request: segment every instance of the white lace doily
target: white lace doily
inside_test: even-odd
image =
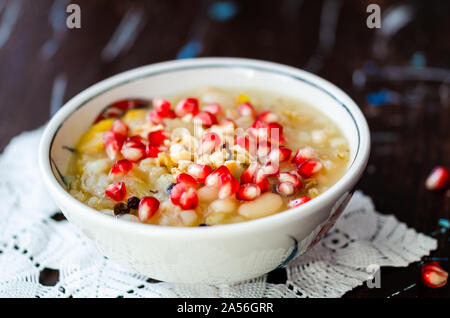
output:
[[[0,158],[0,238],[0,297],[338,297],[370,278],[370,265],[381,266],[406,266],[424,256],[437,247],[436,240],[419,233],[396,220],[394,216],[387,216],[377,213],[370,198],[357,191],[345,211],[329,234],[311,250],[288,265],[285,270],[285,282],[278,284],[271,283],[270,274],[239,284],[215,286],[194,286],[158,282],[122,267],[102,256],[89,241],[65,220],[54,216],[59,210],[46,192],[40,178],[37,161],[37,150],[42,129],[24,133],[13,139]]]

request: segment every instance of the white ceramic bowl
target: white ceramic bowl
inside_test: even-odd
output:
[[[224,58],[200,58],[160,63],[142,67],[125,72],[105,80],[83,91],[64,105],[50,121],[42,137],[39,152],[40,167],[45,183],[54,199],[69,221],[76,226],[95,243],[103,254],[112,259],[131,266],[138,272],[158,280],[173,282],[218,284],[235,282],[259,276],[287,263],[302,254],[319,241],[331,227],[345,206],[367,163],[370,145],[368,125],[357,105],[340,89],[320,77],[298,69],[274,63],[246,59]],[[258,88],[275,92],[303,100],[320,110],[336,122],[349,142],[351,155],[347,173],[324,194],[299,207],[260,219],[235,224],[192,228],[181,228],[147,225],[120,220],[103,214],[78,201],[66,192],[60,173],[65,171],[71,154],[64,146],[73,147],[82,133],[87,130],[101,110],[108,104],[119,99],[132,97],[147,98],[168,95],[205,86]]]

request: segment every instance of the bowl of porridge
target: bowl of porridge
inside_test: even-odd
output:
[[[342,91],[330,83],[308,72],[275,63],[236,58],[203,58],[160,63],[138,68],[115,76],[92,86],[71,99],[50,121],[42,137],[39,158],[44,181],[56,202],[68,219],[96,244],[102,254],[154,279],[170,282],[197,283],[229,283],[253,278],[288,264],[320,241],[343,211],[367,163],[370,145],[368,126],[358,106]]]

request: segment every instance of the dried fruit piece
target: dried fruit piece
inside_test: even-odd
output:
[[[105,190],[105,194],[112,199],[116,201],[121,201],[125,198],[126,194],[126,188],[124,182],[117,182],[108,186]]]
[[[183,183],[188,187],[196,188],[197,186],[197,182],[195,178],[190,175],[185,173],[182,173],[178,175],[176,179],[177,181],[177,183]]]
[[[220,115],[222,112],[222,106],[221,108],[220,104],[211,104],[204,106],[202,109],[203,111],[208,112],[216,116]]]
[[[316,154],[313,148],[306,146],[307,147],[299,148],[297,152],[292,160],[292,162],[298,166],[299,165],[309,160],[314,159],[316,158]]]
[[[129,128],[128,127],[122,120],[118,119],[113,122],[112,131],[118,134],[120,134],[126,136],[128,133]]]
[[[113,167],[111,169],[109,174],[112,176],[122,176],[124,175],[133,168],[133,166],[132,162],[126,159],[122,159],[124,160],[120,160],[114,163]]]
[[[180,101],[175,108],[175,113],[178,117],[182,117],[188,114],[191,114],[195,116],[199,111],[199,104],[197,99],[195,98],[187,98]]]
[[[149,220],[156,212],[159,208],[160,204],[159,200],[151,196],[144,196],[140,201],[137,214],[140,220],[145,222]]]
[[[248,183],[241,185],[236,195],[236,198],[240,200],[246,201],[250,201],[255,199],[261,195],[261,189],[256,185],[251,183]]]
[[[295,199],[289,202],[289,207],[293,208],[296,207],[297,207],[311,200],[311,198],[306,196]]]
[[[107,155],[110,159],[114,161],[118,159],[119,156],[125,140],[126,138],[124,135],[116,133],[111,130],[108,130],[108,131],[104,133],[103,138],[104,145]]]
[[[140,200],[138,197],[134,196],[130,197],[129,197],[127,201],[127,207],[130,209],[135,209],[137,210],[139,206]]]
[[[450,174],[448,169],[442,166],[438,166],[433,169],[428,177],[427,177],[425,185],[428,190],[437,190],[445,188],[449,182],[450,178]]]
[[[212,153],[213,150],[221,144],[221,139],[219,135],[213,132],[209,132],[205,134],[204,134],[201,140],[199,152],[202,154],[208,154]]]
[[[301,176],[305,178],[309,178],[311,177],[322,169],[322,165],[319,161],[309,160],[299,165],[297,171]]]
[[[206,185],[213,186],[218,186],[219,183],[219,179],[222,174],[231,174],[229,170],[226,166],[222,165],[211,173],[206,179],[205,181]]]
[[[171,117],[171,104],[168,100],[161,98],[157,97],[153,99],[153,107],[157,115],[164,118],[167,117]]]
[[[422,280],[422,281],[426,286],[434,288],[438,288],[443,286],[447,284],[448,274],[437,262],[433,261],[422,266],[421,272]]]
[[[239,186],[240,186],[239,182],[233,175],[225,173],[224,173],[219,176],[218,189],[219,187],[218,195],[219,199],[224,199],[234,194],[239,190]]]
[[[271,111],[265,111],[259,114],[258,115],[258,119],[263,121],[267,123],[274,123],[279,121],[280,119],[280,117],[275,113]]]
[[[124,158],[134,162],[138,161],[146,156],[146,148],[145,144],[141,141],[141,138],[137,136],[132,136],[134,137],[129,137],[125,142],[122,147],[121,152]]]
[[[212,173],[212,169],[209,165],[195,164],[196,163],[189,165],[188,170],[187,169],[188,174],[194,177],[197,181],[201,183],[205,183],[206,178]]]
[[[217,124],[217,120],[215,116],[213,114],[206,111],[202,111],[204,112],[201,112],[196,115],[195,116],[193,120],[194,124],[199,124],[203,126],[204,127],[208,128],[216,124]]]
[[[161,129],[159,130],[153,131],[148,134],[148,139],[150,147],[151,146],[160,146],[164,144],[164,140],[168,139],[170,138],[170,134],[167,132]]]
[[[129,208],[125,203],[121,202],[119,203],[117,203],[114,207],[114,216],[121,215],[129,213]]]
[[[253,106],[248,102],[244,102],[238,106],[237,110],[240,116],[244,116],[242,117],[249,116],[254,117],[256,116],[256,112]]]

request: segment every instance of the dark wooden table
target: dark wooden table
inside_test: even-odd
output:
[[[450,218],[450,190],[431,193],[424,188],[424,181],[429,171],[437,164],[450,166],[450,68],[450,1],[356,1],[342,0],[306,1],[294,0],[272,1],[250,0],[220,2],[195,0],[149,1],[99,0],[74,0],[81,8],[81,29],[67,29],[66,24],[66,0],[7,0],[0,3],[0,98],[2,115],[0,119],[0,151],[4,148],[12,137],[23,131],[37,128],[44,124],[54,110],[77,93],[96,82],[112,75],[138,66],[171,59],[200,56],[223,56],[255,58],[283,63],[312,71],[341,87],[358,103],[368,119],[372,134],[372,150],[369,165],[358,187],[372,197],[378,211],[393,215],[418,231],[437,237],[440,246],[428,259],[437,258],[443,267],[449,272],[448,256],[450,251],[449,236],[441,230],[437,220]],[[381,289],[357,288],[344,297],[450,297],[450,286],[432,290],[420,283],[420,262],[405,268],[381,268]],[[371,3],[380,4],[382,29],[368,29],[366,7]]]

